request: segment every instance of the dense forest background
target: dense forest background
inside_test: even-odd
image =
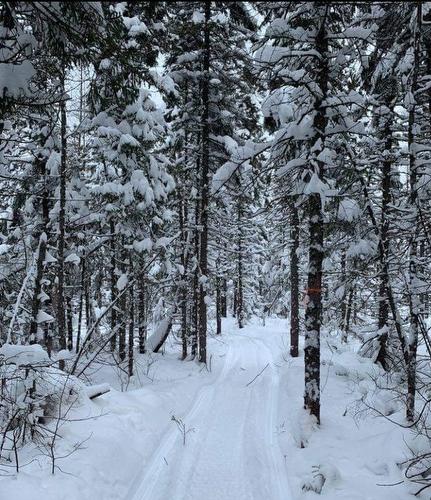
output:
[[[2,436],[19,427],[12,446],[36,427],[45,396],[37,388],[46,366],[85,380],[95,363],[114,365],[125,379],[132,377],[140,354],[161,351],[168,335],[175,337],[179,357],[210,365],[207,337],[222,333],[222,318],[233,317],[241,330],[252,318],[284,317],[290,325],[290,357],[304,354],[305,376],[304,407],[320,423],[320,330],[335,332],[341,343],[360,342],[360,355],[372,359],[393,382],[392,389],[403,404],[406,425],[428,432],[431,341],[429,334],[431,278],[431,27],[427,2],[0,2],[0,357],[3,398],[0,408],[0,427]],[[25,381],[21,399],[16,397],[16,380]]]

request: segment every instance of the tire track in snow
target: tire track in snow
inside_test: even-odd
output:
[[[220,374],[213,383],[202,388],[195,402],[183,419],[188,429],[195,427],[197,432],[188,435],[186,446],[182,447],[181,438],[176,428],[171,430],[146,466],[144,476],[129,500],[287,500],[292,498],[286,475],[286,467],[280,447],[277,432],[279,385],[279,375],[276,368],[274,354],[260,338],[236,333],[230,336],[228,352]],[[247,388],[246,384],[268,363],[269,367]],[[169,462],[169,468],[164,460],[165,456]]]
[[[263,341],[261,343],[270,355],[271,360],[270,367],[272,375],[270,385],[268,410],[266,430],[267,438],[267,442],[269,446],[269,452],[273,466],[274,473],[273,476],[273,484],[277,485],[278,499],[293,498],[287,478],[287,473],[285,461],[280,446],[277,432],[279,388],[280,378],[275,366],[275,362],[273,354]]]
[[[223,429],[219,426],[221,402],[225,401],[228,396],[226,389],[222,383],[226,381],[228,385],[233,371],[238,370],[238,355],[233,355],[225,365],[226,369],[224,375],[220,380],[205,414],[196,419],[196,428],[200,428],[201,440],[199,435],[193,436],[191,441],[184,450],[179,450],[178,457],[180,461],[179,469],[174,472],[178,480],[169,488],[169,498],[173,500],[185,500],[208,497],[204,490],[208,488],[209,492],[214,488],[221,487],[220,483],[214,484],[214,475],[219,469],[214,470],[214,466],[220,457],[220,448],[214,440],[214,436],[218,436],[218,441],[222,444],[229,437],[223,434]],[[236,439],[231,439],[230,457],[231,462],[240,461],[242,448]],[[242,436],[246,419],[244,414],[244,418],[240,419],[240,427],[236,436]],[[232,498],[239,500],[247,497],[240,496],[236,493]],[[159,500],[164,500],[167,496],[159,496]],[[200,488],[202,492],[197,492]],[[220,499],[225,498],[220,495]],[[230,459],[225,456],[226,460]]]
[[[275,364],[275,355],[259,337],[248,337],[255,346],[259,353],[257,366],[263,367],[268,364],[269,369],[265,370],[250,387],[253,402],[252,412],[255,417],[249,419],[248,435],[257,436],[255,440],[249,443],[244,452],[250,457],[254,457],[255,466],[263,472],[257,477],[250,477],[255,484],[253,499],[258,500],[264,499],[273,500],[286,500],[293,498],[290,489],[287,479],[287,473],[277,434],[279,383],[279,376]],[[265,407],[265,411],[260,410]]]
[[[166,468],[166,458],[181,440],[181,437],[176,427],[172,426],[156,450],[152,453],[151,460],[144,465],[144,470],[137,477],[134,481],[125,499],[128,500],[155,500],[153,495],[160,484],[160,480],[170,472]],[[220,373],[213,382],[207,384],[199,390],[197,397],[191,407],[182,418],[186,424],[208,406],[217,385],[221,379],[223,379],[227,370],[228,362],[231,355],[230,348],[228,347],[223,367]]]

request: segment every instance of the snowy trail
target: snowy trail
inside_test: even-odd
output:
[[[187,435],[187,446],[183,446],[181,437],[177,429],[173,429],[165,436],[152,458],[145,466],[143,475],[132,488],[127,500],[231,500],[287,500],[291,498],[286,477],[285,461],[279,447],[277,429],[278,395],[279,383],[274,356],[262,340],[235,332],[229,336],[227,353],[222,370],[215,380],[209,385],[202,387],[189,411],[182,417],[188,429],[195,429]],[[268,366],[252,384],[246,386],[267,364]]]
[[[303,357],[290,358],[286,320],[271,318],[264,327],[255,319],[240,331],[229,317],[224,322],[224,334],[220,337],[209,337],[208,345],[212,358],[212,368],[210,373],[194,362],[183,362],[178,359],[179,346],[174,339],[166,345],[166,353],[151,357],[144,355],[137,359],[138,376],[129,391],[122,391],[117,376],[107,364],[96,370],[94,383],[111,383],[112,391],[94,401],[84,400],[71,412],[71,421],[62,425],[58,456],[68,456],[59,464],[66,473],[51,474],[50,460],[41,456],[40,449],[29,448],[26,456],[28,465],[18,476],[0,475],[0,499],[34,500],[286,500],[319,498],[329,500],[407,500],[416,489],[402,483],[405,473],[396,465],[406,457],[405,442],[418,446],[410,432],[372,414],[363,414],[357,419],[358,403],[367,389],[375,396],[376,367],[371,361],[357,356],[357,347],[334,342],[334,335],[328,334],[322,344],[323,397],[321,429],[314,430],[302,407]],[[302,488],[313,483],[316,466],[320,466],[327,478],[320,495]],[[182,437],[171,418],[173,414],[195,431],[187,435],[186,446],[182,445]],[[379,393],[375,400],[383,408],[393,408],[392,394]],[[71,450],[84,440],[89,443],[69,456]],[[389,489],[380,485],[396,483],[400,485]]]

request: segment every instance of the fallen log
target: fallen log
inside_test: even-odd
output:
[[[86,387],[86,393],[90,400],[92,400],[100,396],[109,392],[110,391],[110,387],[108,384],[104,383],[105,384],[101,384],[89,386]]]

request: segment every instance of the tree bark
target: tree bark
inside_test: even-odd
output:
[[[77,330],[76,347],[76,353],[78,353],[80,348],[81,337],[82,323],[83,311],[84,295],[85,282],[86,278],[85,273],[86,275],[86,258],[85,253],[82,258],[81,269],[81,279],[79,299],[78,322]]]
[[[309,263],[307,281],[307,292],[308,300],[305,313],[305,330],[304,353],[305,377],[304,406],[316,420],[320,424],[320,332],[322,312],[322,273],[324,233],[323,224],[324,224],[322,203],[320,195],[312,193],[309,197],[308,209],[309,227]],[[317,70],[317,84],[321,91],[315,102],[315,113],[313,125],[315,131],[314,154],[313,152],[314,163],[319,179],[324,178],[325,164],[318,157],[318,152],[323,150],[325,146],[325,134],[327,123],[326,109],[324,105],[328,89],[328,42],[326,34],[326,18],[329,8],[328,4],[323,4],[317,8],[322,14],[320,21],[320,26],[315,39],[315,48],[319,56],[319,66]],[[319,143],[318,151],[316,147]]]
[[[129,302],[130,300],[128,311],[129,320],[128,321],[128,376],[129,378],[133,376],[134,362],[134,334],[135,322],[134,291],[134,287],[132,283],[129,292]],[[133,280],[133,265],[132,254],[129,258],[130,272],[130,276]]]
[[[44,186],[42,197],[42,225],[39,237],[39,241],[36,268],[36,275],[33,293],[31,311],[31,319],[29,333],[29,340],[30,344],[37,343],[37,335],[39,326],[37,322],[37,316],[41,306],[40,296],[42,291],[42,284],[48,236],[47,234],[49,221],[49,210],[48,191],[46,173],[46,161],[38,158],[37,163],[37,170],[43,178]]]
[[[67,349],[70,351],[74,350],[73,349],[73,303],[72,298],[70,295],[66,296],[67,316]]]
[[[418,196],[418,167],[414,145],[415,137],[416,105],[412,103],[409,110],[408,129],[410,184],[411,228],[411,239],[409,260],[410,334],[408,339],[407,392],[406,419],[411,422],[414,422],[415,405],[417,357],[418,335],[420,324],[421,296],[417,284],[419,280],[418,271],[418,205],[419,201]],[[417,91],[417,84],[419,64],[421,17],[421,2],[417,3],[417,19],[414,36],[414,62],[412,74],[411,94],[415,95]]]
[[[124,361],[126,358],[126,332],[128,323],[127,316],[127,295],[123,294],[120,299],[119,303],[119,307],[122,317],[120,320],[118,327],[118,352],[120,361]],[[124,273],[125,271],[125,255],[123,251],[120,254],[121,263],[120,264],[121,272]],[[121,248],[124,248],[124,237],[122,237]]]
[[[64,297],[65,281],[64,254],[65,252],[65,215],[66,193],[66,173],[67,149],[66,126],[66,107],[65,96],[63,95],[60,102],[61,136],[61,151],[59,171],[60,185],[59,214],[58,223],[59,229],[57,262],[58,260],[58,286],[57,319],[59,346],[61,350],[66,349],[67,346],[66,341],[65,304],[65,295]],[[64,65],[61,71],[61,88],[64,95],[65,93],[65,69]],[[59,365],[59,369],[64,370],[65,366],[64,360],[60,360]]]
[[[199,215],[200,211],[199,206],[199,200],[197,198],[195,204],[195,218],[194,241],[194,256],[193,263],[194,267],[192,285],[193,290],[192,305],[192,310],[191,314],[192,318],[191,339],[191,354],[194,359],[197,354],[198,350],[199,313]],[[199,170],[200,163],[198,160],[197,167]]]
[[[290,286],[291,296],[290,319],[290,355],[293,357],[298,357],[299,349],[299,264],[298,260],[299,238],[299,218],[298,209],[296,206],[295,199],[289,198],[290,224],[290,237],[291,241],[290,252]]]
[[[139,352],[142,354],[146,352],[147,325],[147,308],[146,285],[145,278],[146,277],[142,276],[140,281],[139,296],[139,328],[138,332],[139,340]]]
[[[348,333],[350,329],[350,322],[352,310],[353,300],[354,295],[355,291],[355,286],[352,286],[349,291],[348,294],[343,318],[342,329],[342,342],[345,343],[347,342]]]
[[[205,4],[205,12],[203,58],[202,101],[203,108],[202,119],[202,147],[201,192],[201,219],[200,248],[199,260],[200,272],[199,301],[199,362],[206,363],[207,357],[207,303],[208,281],[208,230],[209,178],[209,84],[210,75],[209,73],[210,65],[210,31],[211,3],[207,1]]]
[[[221,313],[222,317],[227,318],[227,280],[224,276],[222,279],[221,304]]]
[[[382,203],[380,229],[380,238],[382,251],[383,255],[380,264],[381,269],[380,271],[379,292],[378,327],[380,334],[380,349],[376,359],[386,371],[388,368],[387,360],[388,324],[389,313],[388,292],[389,279],[388,270],[389,240],[389,221],[388,214],[391,197],[391,183],[392,159],[389,157],[382,162],[382,179],[381,181]],[[386,108],[387,117],[383,134],[385,138],[384,149],[389,152],[392,150],[393,141],[391,128],[392,122],[392,109]]]
[[[237,292],[236,315],[239,329],[240,328],[241,330],[244,326],[244,302],[243,279],[243,230],[242,226],[243,222],[243,210],[242,197],[240,192],[239,195],[237,205],[237,214],[238,236],[238,250],[237,257],[238,255],[237,266]],[[238,185],[239,191],[241,191],[241,184],[238,178]]]
[[[179,218],[181,238],[181,263],[183,270],[180,297],[181,323],[182,358],[183,360],[187,357],[188,351],[188,338],[187,303],[187,272],[188,268],[187,249],[187,233],[185,226],[187,219],[187,203],[184,191],[180,194],[182,198],[179,207]]]
[[[111,299],[111,303],[115,300],[117,296],[116,281],[116,255],[115,232],[115,224],[112,218],[110,221],[110,231],[111,235],[110,240],[110,277]],[[116,331],[117,327],[117,309],[115,305],[111,310],[110,318],[110,322],[111,334]],[[117,340],[117,335],[115,334],[111,336],[110,344],[110,348],[111,352],[115,352],[116,348]]]
[[[219,276],[216,276],[216,334],[219,335],[222,333],[221,309],[221,288],[220,281],[221,281]]]
[[[237,315],[238,301],[238,297],[237,288],[238,290],[237,282],[238,281],[234,280],[233,285],[233,298],[232,311],[232,315],[235,319]]]

